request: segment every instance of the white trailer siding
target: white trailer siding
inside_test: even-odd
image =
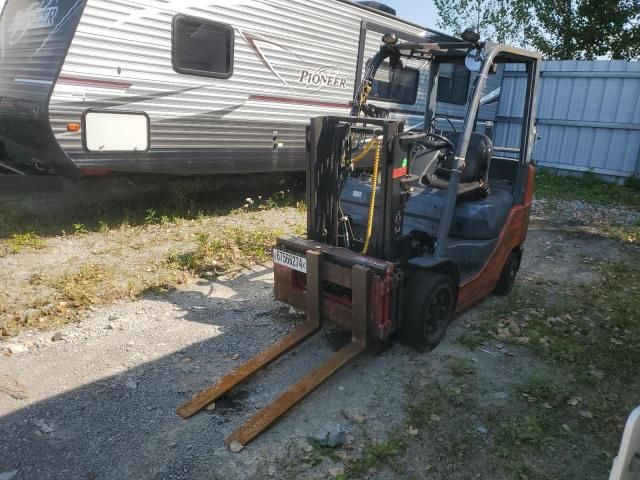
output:
[[[100,167],[103,161],[118,161],[124,170],[138,169],[134,163],[142,163],[142,171],[165,171],[169,166],[154,165],[153,152],[180,152],[191,173],[205,172],[209,162],[240,162],[237,170],[243,171],[242,162],[262,158],[266,169],[288,170],[304,168],[304,130],[310,117],[329,114],[345,115],[349,112],[355,84],[361,21],[366,20],[415,36],[426,37],[426,30],[339,0],[188,0],[89,0],[70,48],[50,103],[50,114],[53,130],[62,147],[79,166]],[[177,13],[232,25],[235,34],[233,75],[229,79],[211,78],[180,74],[172,68],[172,22]],[[144,160],[123,157],[119,159],[95,157],[83,150],[82,133],[67,132],[67,124],[80,121],[84,112],[91,107],[123,111],[144,111],[151,118],[151,150]],[[425,69],[421,78],[422,87],[414,105],[395,105],[380,101],[382,108],[397,107],[396,117],[406,118],[409,124],[422,122],[428,73]],[[380,35],[368,34],[365,59],[370,58],[380,46]],[[308,84],[303,71],[326,80],[318,84]],[[256,163],[252,162],[248,169],[255,170]],[[197,158],[190,158],[190,152],[197,153]],[[418,61],[410,66],[423,67]]]

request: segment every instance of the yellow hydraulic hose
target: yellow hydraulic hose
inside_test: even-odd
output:
[[[378,138],[374,137],[361,151],[356,157],[351,160],[351,164],[355,164],[359,162],[365,158],[371,150],[373,146],[377,144],[378,142]]]
[[[366,255],[369,249],[372,235],[375,212],[376,191],[379,173],[381,150],[380,142],[376,138],[375,141],[376,145],[376,149],[371,182],[371,188],[370,203],[366,235],[364,248],[362,253]],[[375,142],[372,139],[371,145]]]

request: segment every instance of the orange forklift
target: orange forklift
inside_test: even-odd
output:
[[[537,53],[489,42],[480,42],[477,33],[466,31],[460,43],[401,44],[393,34],[385,34],[380,50],[367,64],[349,117],[314,117],[307,129],[307,238],[281,237],[273,250],[276,299],[306,312],[306,321],[281,340],[201,392],[177,411],[188,419],[258,371],[317,333],[326,319],[352,331],[352,341],[241,426],[224,441],[231,450],[239,451],[334,373],[374,343],[396,338],[421,351],[430,351],[440,343],[453,316],[473,306],[492,293],[506,295],[512,290],[522,259],[534,189],[535,171],[531,158],[535,137],[535,109],[541,57]],[[403,68],[407,58],[429,62],[429,93],[423,130],[405,130],[403,123],[389,119],[389,112],[368,103],[379,66],[389,63],[391,74]],[[517,64],[525,83],[519,148],[495,146],[490,129],[480,130],[478,117],[488,79],[502,64]],[[440,66],[460,63],[476,74],[462,127],[456,132],[454,119],[435,114]],[[451,131],[438,130],[444,121]]]

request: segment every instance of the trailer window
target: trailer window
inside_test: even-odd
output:
[[[230,25],[220,23],[182,15],[178,15],[174,19],[173,25],[172,56],[173,67],[178,73],[219,78],[230,78],[233,72],[234,31]]]
[[[470,79],[470,71],[464,65],[448,63],[444,63],[439,65],[438,92],[437,100],[444,103],[458,104],[463,105],[467,103],[468,94]]]
[[[397,103],[411,105],[415,104],[416,100],[419,83],[419,70],[410,67],[391,69],[389,63],[384,63],[378,69],[372,83],[372,90],[370,94],[370,98]]]

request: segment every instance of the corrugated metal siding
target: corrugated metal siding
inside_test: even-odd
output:
[[[542,166],[563,170],[583,172],[588,171],[604,175],[620,177],[640,176],[640,62],[614,61],[549,61],[543,63],[541,87],[538,102],[537,122],[539,139],[534,150],[534,159]],[[497,146],[519,147],[522,119],[522,110],[526,79],[516,65],[510,65],[505,72],[496,119],[497,123],[495,139]]]

